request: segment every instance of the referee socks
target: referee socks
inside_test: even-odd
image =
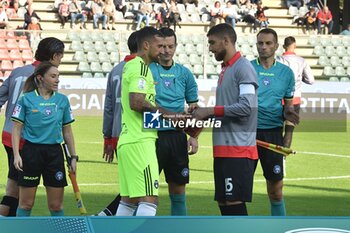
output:
[[[19,217],[27,217],[31,215],[31,210],[26,210],[19,207],[18,207],[16,212],[16,216]]]
[[[271,205],[271,215],[274,216],[286,216],[286,212],[284,200],[283,199],[279,201],[270,201]]]
[[[169,195],[171,200],[171,215],[174,216],[186,216],[187,214],[186,200],[186,196],[184,192],[183,194],[171,194]]]
[[[64,210],[62,209],[63,210],[55,211],[50,211],[51,215],[51,216],[55,217],[64,216]]]

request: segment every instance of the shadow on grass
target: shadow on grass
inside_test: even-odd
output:
[[[350,204],[348,191],[344,189],[335,189],[332,195],[325,195],[319,192],[300,191],[297,195],[285,193],[284,197],[288,216],[349,216],[348,208]],[[211,189],[205,189],[199,190],[189,187],[187,190],[187,201],[188,215],[193,216],[219,216],[220,212],[214,199],[214,191]],[[82,193],[82,197],[87,210],[87,216],[96,214],[109,204],[115,198],[116,194],[111,191],[105,191],[101,193],[101,189],[98,193],[90,192],[86,192]],[[266,194],[258,194],[254,193],[252,203],[247,203],[249,215],[256,216],[270,216],[270,205]],[[36,197],[35,205],[32,212],[32,216],[50,216],[47,207],[46,195],[41,191]],[[65,216],[80,216],[73,193],[66,189],[64,204]],[[170,200],[165,186],[160,192],[159,201],[157,212],[157,216],[165,216],[170,215]],[[319,191],[319,189],[311,189],[311,191]],[[331,191],[332,189],[326,190]],[[192,194],[197,193],[197,195]]]

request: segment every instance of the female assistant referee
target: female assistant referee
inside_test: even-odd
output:
[[[14,156],[14,166],[19,172],[18,184],[19,186],[19,205],[17,211],[17,216],[30,216],[34,203],[37,187],[39,185],[41,174],[46,191],[48,203],[48,207],[52,216],[64,216],[63,205],[64,187],[67,186],[67,182],[65,173],[64,160],[61,144],[63,140],[67,143],[69,151],[72,156],[71,168],[75,173],[77,158],[75,151],[74,138],[70,124],[74,121],[71,110],[69,100],[65,95],[58,93],[59,73],[57,67],[49,62],[42,62],[35,70],[33,75],[28,78],[24,84],[23,93],[16,105],[11,118],[14,122],[12,133],[12,140]],[[22,131],[25,142],[23,149],[19,153],[19,144]]]

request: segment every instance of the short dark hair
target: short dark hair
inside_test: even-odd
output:
[[[287,48],[294,43],[296,43],[296,41],[294,37],[290,36],[288,38],[287,36],[284,40],[284,42],[283,47],[286,48]]]
[[[170,37],[174,36],[175,40],[175,44],[177,44],[177,38],[175,33],[173,29],[165,27],[162,28],[158,30],[161,32],[164,37]]]
[[[136,53],[138,49],[137,42],[138,35],[138,31],[133,31],[135,32],[131,33],[129,37],[127,42],[129,50],[131,54]]]
[[[137,44],[138,50],[142,49],[144,41],[150,41],[156,36],[163,37],[162,33],[158,30],[156,28],[149,26],[147,26],[138,31],[137,38]]]
[[[45,38],[39,42],[35,55],[35,59],[38,61],[48,61],[52,59],[53,59],[54,55],[57,54],[63,54],[64,52],[64,47],[65,49],[64,43],[60,40],[56,38],[52,37],[47,37],[49,38]]]
[[[224,34],[225,35],[229,37],[233,45],[236,43],[237,37],[236,33],[234,29],[231,25],[224,23],[221,24],[219,24],[213,27],[208,31],[207,36],[215,35],[216,36],[221,37],[223,38]]]
[[[265,28],[261,30],[260,30],[257,35],[257,37],[261,34],[272,34],[274,38],[276,43],[278,42],[278,37],[276,31],[270,28]]]

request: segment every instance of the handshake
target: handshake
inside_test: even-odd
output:
[[[212,116],[214,115],[214,109],[212,108],[200,108],[197,104],[195,105],[191,105],[185,112],[181,113],[174,113],[165,111],[162,115],[164,119],[168,119],[172,121],[185,121],[190,119],[194,119],[197,121],[206,120]]]
[[[213,108],[199,108],[198,105],[191,105],[187,110],[186,112],[182,113],[163,113],[163,118],[171,121],[175,128],[183,130],[186,133],[190,136],[194,138],[198,137],[203,128],[203,121],[214,115]]]

